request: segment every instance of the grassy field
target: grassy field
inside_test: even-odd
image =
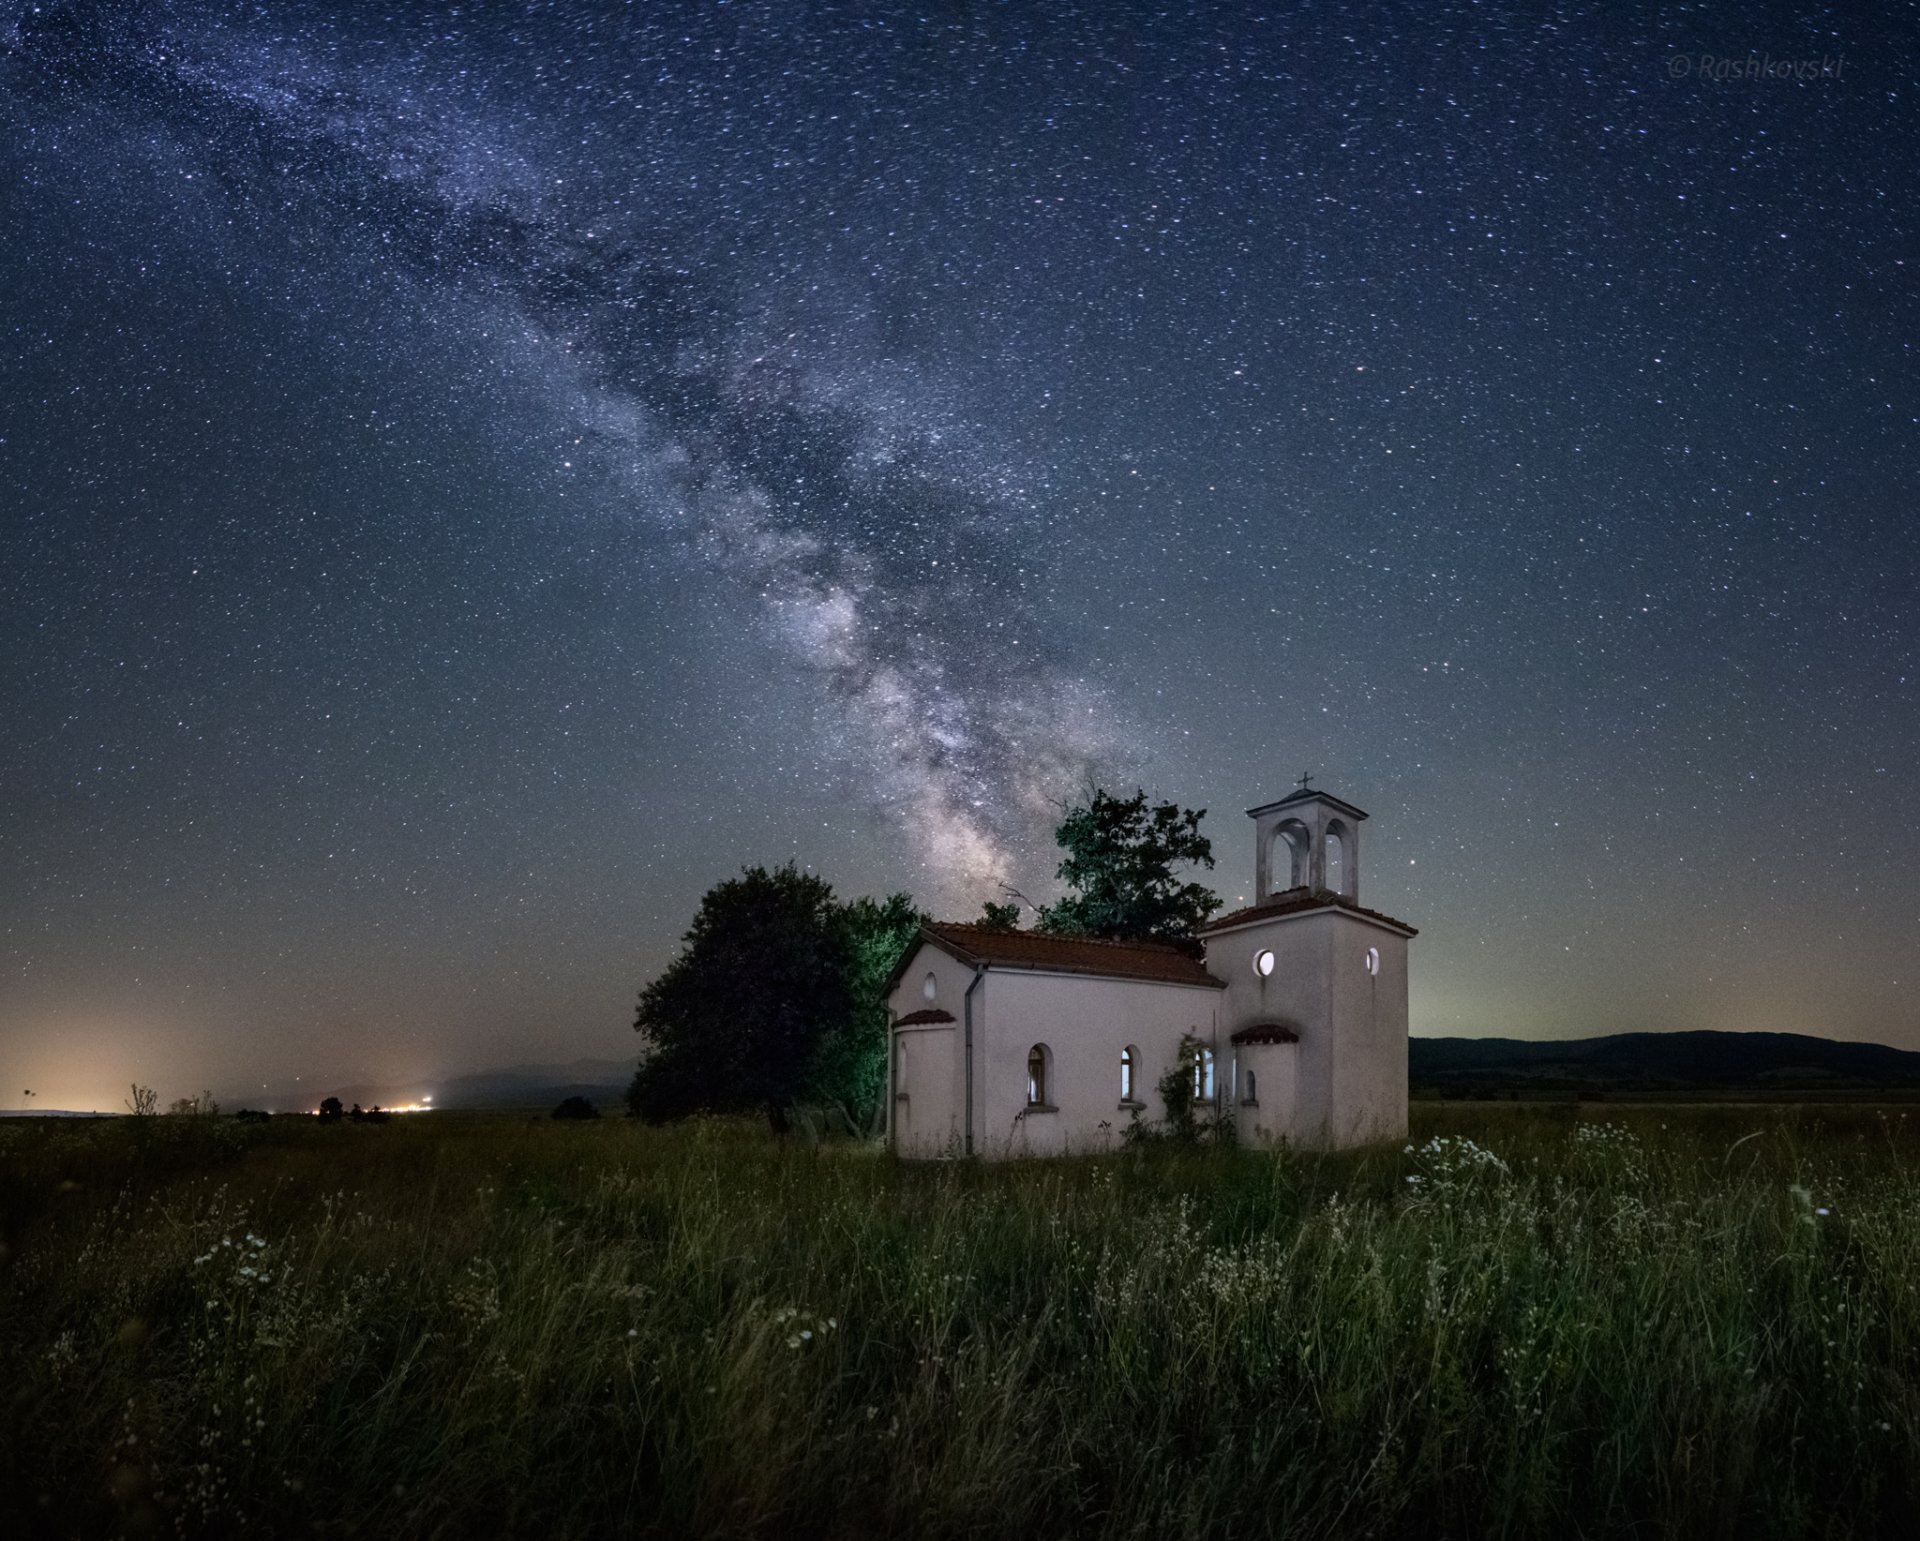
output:
[[[718,1122],[673,1130],[439,1114],[372,1127],[179,1119],[0,1126],[0,1534],[1015,1536],[1912,1535],[1920,1522],[1920,1112],[1854,1107],[1552,1107],[1447,1103],[1416,1106],[1414,1145],[1332,1158],[1151,1150],[1009,1167],[903,1166],[860,1147],[781,1147],[757,1130]]]

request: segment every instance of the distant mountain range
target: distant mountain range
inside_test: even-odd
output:
[[[1874,1043],[1838,1041],[1787,1033],[1691,1031],[1664,1033],[1635,1033],[1562,1041],[1539,1041],[1504,1038],[1412,1038],[1409,1045],[1409,1082],[1414,1093],[1601,1092],[1683,1093],[1697,1091],[1805,1092],[1920,1088],[1920,1054]]]

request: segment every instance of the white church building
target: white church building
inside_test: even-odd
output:
[[[1193,1067],[1196,1114],[1230,1119],[1242,1144],[1332,1148],[1405,1137],[1407,1125],[1408,945],[1415,929],[1358,903],[1361,809],[1306,786],[1282,800],[1249,810],[1256,831],[1256,903],[1214,919],[1203,929],[1201,956],[1169,945],[1062,937],[969,924],[928,924],[908,951],[890,984],[888,1143],[900,1155],[1001,1157],[1103,1150],[1133,1121],[1159,1121],[1158,1082],[1179,1063],[1182,1040],[1190,1035],[1201,1047]]]

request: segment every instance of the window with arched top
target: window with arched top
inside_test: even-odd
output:
[[[1043,1107],[1049,1105],[1049,1086],[1050,1054],[1044,1044],[1036,1044],[1030,1049],[1028,1057],[1028,1089],[1027,1102],[1029,1107]]]
[[[1193,1063],[1194,1083],[1194,1096],[1197,1101],[1212,1103],[1215,1099],[1215,1066],[1213,1050],[1203,1046],[1198,1049]]]
[[[1137,1101],[1139,1054],[1134,1046],[1128,1045],[1122,1051],[1120,1065],[1120,1100],[1123,1104]]]
[[[925,976],[922,988],[923,998],[931,1003],[937,996],[938,987],[936,974],[930,970]]]
[[[1255,1071],[1249,1069],[1246,1073],[1243,1100],[1248,1103],[1257,1103],[1257,1083]]]

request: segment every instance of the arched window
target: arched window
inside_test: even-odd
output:
[[[1270,886],[1275,893],[1304,886],[1308,881],[1308,861],[1311,837],[1307,827],[1297,820],[1288,820],[1279,826],[1274,833],[1270,849]]]
[[[1327,826],[1325,836],[1325,885],[1329,891],[1351,899],[1357,899],[1357,835],[1344,820],[1334,819]]]
[[[1030,1050],[1028,1057],[1028,1091],[1027,1102],[1030,1107],[1043,1107],[1049,1104],[1049,1080],[1050,1056],[1045,1044],[1036,1044]]]
[[[1248,1103],[1257,1103],[1257,1084],[1255,1072],[1250,1069],[1246,1072],[1245,1083],[1245,1090],[1243,1100]]]
[[[1137,1100],[1137,1072],[1139,1063],[1138,1052],[1132,1045],[1123,1048],[1120,1065],[1120,1102],[1129,1103]]]
[[[1198,1049],[1194,1062],[1194,1096],[1197,1101],[1210,1103],[1215,1100],[1214,1054],[1210,1048],[1203,1046]]]
[[[925,1000],[931,1002],[936,999],[938,989],[936,973],[929,971],[925,976],[922,988],[922,993]]]

